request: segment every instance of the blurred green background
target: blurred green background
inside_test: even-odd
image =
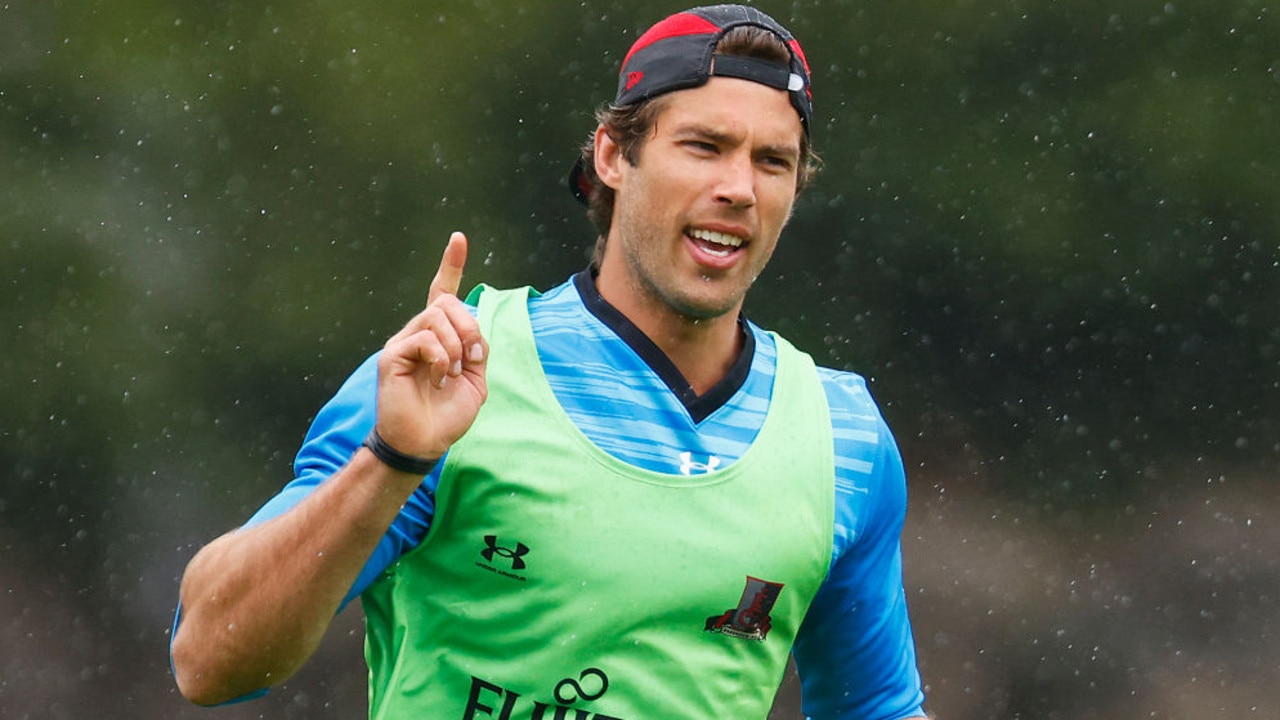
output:
[[[750,317],[788,336],[823,363],[864,373],[897,434],[907,461],[912,506],[904,538],[907,587],[930,708],[943,719],[1267,717],[1280,676],[1280,490],[1280,145],[1280,10],[1261,0],[778,1],[758,4],[799,35],[814,69],[816,143],[827,167],[801,201],[774,261],[749,300]],[[320,654],[300,676],[260,702],[212,711],[189,707],[174,691],[165,650],[180,571],[198,546],[239,523],[290,477],[290,461],[311,416],[352,369],[419,307],[448,232],[462,228],[473,242],[466,281],[547,287],[585,265],[592,232],[561,181],[598,105],[612,96],[620,56],[647,24],[686,5],[661,2],[534,3],[517,1],[339,3],[20,0],[0,3],[0,609],[0,718],[356,718],[366,707],[358,609],[344,613]],[[774,717],[796,718],[794,681],[788,679]]]

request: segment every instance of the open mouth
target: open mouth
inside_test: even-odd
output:
[[[745,239],[741,237],[721,232],[703,229],[691,229],[687,233],[705,253],[718,257],[727,257],[744,245]]]

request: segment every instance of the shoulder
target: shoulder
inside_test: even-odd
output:
[[[868,385],[864,377],[856,372],[832,369],[828,367],[818,366],[816,369],[834,416],[837,412],[855,415],[862,418],[880,420],[881,414],[877,405],[869,392]]]
[[[882,415],[868,388],[868,383],[862,375],[852,371],[835,369],[819,365],[815,361],[814,368],[823,389],[831,414],[833,429],[851,426],[878,428],[884,423]],[[785,338],[749,322],[748,326],[755,337],[756,369],[771,374],[776,366],[777,356],[782,353],[795,353],[811,359],[809,355],[792,344]]]
[[[879,407],[868,388],[865,378],[854,372],[818,367],[817,371],[827,399],[833,432],[838,477],[851,478],[865,476],[875,485],[883,485],[886,481],[896,485],[902,477],[901,460],[896,441]]]
[[[843,450],[849,452],[849,442],[868,444],[882,452],[888,450],[897,453],[896,443],[880,408],[870,391],[867,382],[863,376],[855,372],[839,370],[821,366],[816,368],[828,403],[838,454]]]
[[[548,327],[573,327],[580,322],[585,311],[578,293],[571,281],[565,281],[544,292],[528,286],[502,289],[483,284],[477,286],[466,296],[466,303],[475,315],[482,297],[494,297],[503,296],[509,298],[523,296],[530,319],[536,329],[544,329]]]
[[[543,292],[534,291],[529,293],[528,305],[531,316],[538,315],[544,316],[575,315],[585,311],[580,295],[571,280],[567,280]]]

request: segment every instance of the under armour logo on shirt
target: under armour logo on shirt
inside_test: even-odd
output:
[[[681,462],[680,471],[683,475],[704,474],[715,471],[719,466],[721,462],[720,458],[714,455],[710,455],[705,463],[694,462],[692,452],[682,452],[679,456]]]
[[[517,542],[515,548],[504,547],[497,545],[497,535],[487,535],[483,538],[487,547],[479,553],[488,561],[493,562],[494,556],[497,555],[510,560],[513,569],[520,570],[527,566],[522,557],[530,552],[530,548],[521,542]]]

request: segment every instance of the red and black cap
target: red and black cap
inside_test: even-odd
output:
[[[653,26],[637,39],[624,59],[620,70],[617,95],[613,103],[617,108],[633,104],[673,91],[701,86],[713,76],[731,77],[753,81],[787,92],[800,118],[805,134],[809,135],[812,106],[809,66],[799,43],[788,30],[762,11],[742,5],[726,4],[695,8],[669,16]],[[725,33],[738,26],[754,26],[762,28],[777,36],[790,51],[789,63],[785,64],[754,57],[715,55],[714,50]],[[570,189],[579,200],[586,203],[588,190],[580,158],[568,177]]]
[[[713,76],[733,77],[750,80],[788,92],[807,134],[812,108],[808,64],[798,42],[786,29],[765,13],[750,7],[728,4],[696,8],[673,15],[657,23],[636,40],[623,61],[614,106],[625,106],[672,91],[700,86]],[[735,56],[714,56],[714,48],[727,31],[742,25],[762,27],[775,35],[791,50],[790,62],[786,65],[756,58]]]

